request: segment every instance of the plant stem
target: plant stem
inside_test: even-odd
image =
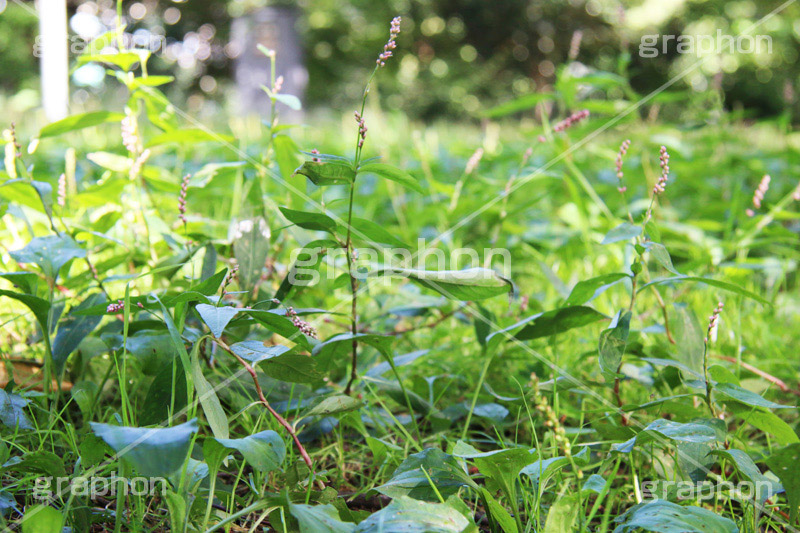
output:
[[[263,392],[255,370],[249,363],[238,355],[221,339],[213,338],[214,342],[228,353],[234,356],[251,376],[260,402],[276,420],[279,424],[285,428],[292,438],[299,453],[311,472],[313,480],[315,477],[313,462],[302,444],[299,440],[296,432],[289,422],[270,405]],[[324,490],[324,484],[318,480],[319,488]]]

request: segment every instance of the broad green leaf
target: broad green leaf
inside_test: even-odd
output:
[[[679,361],[692,370],[695,375],[702,373],[705,348],[704,340],[706,334],[695,313],[687,306],[675,303],[668,311],[670,319],[670,330],[675,341],[674,352],[674,357]]]
[[[551,93],[535,93],[528,94],[481,112],[481,116],[488,118],[498,118],[530,109],[532,109],[541,102],[555,99],[555,95]]]
[[[668,271],[676,275],[680,276],[683,275],[674,268],[670,255],[666,248],[662,244],[653,242],[648,242],[643,245],[650,253],[652,258]]]
[[[756,500],[763,505],[766,499],[784,490],[783,486],[776,481],[764,475],[751,458],[742,450],[732,448],[725,450],[712,450],[709,454],[724,458],[732,463],[743,478],[753,484]]]
[[[383,226],[369,220],[356,217],[353,217],[351,221],[352,235],[358,239],[372,244],[376,243],[406,250],[410,248]]]
[[[428,503],[401,496],[395,499],[386,507],[361,522],[355,530],[356,533],[384,533],[393,532],[414,533],[463,533],[478,530],[462,513],[450,506],[445,504]]]
[[[187,385],[185,372],[179,357],[175,357],[161,367],[151,383],[141,408],[138,421],[145,426],[159,424],[168,419],[170,413],[175,414],[187,405]]]
[[[34,188],[42,204],[45,213],[50,217],[52,216],[52,210],[53,196],[51,183],[38,181],[29,181],[30,185]]]
[[[45,474],[46,475],[56,477],[64,476],[66,472],[63,458],[50,451],[40,450],[39,451],[27,452],[23,454],[20,460],[12,460],[3,465],[5,469],[17,472]]]
[[[239,439],[226,439],[214,438],[213,440],[222,447],[239,451],[253,468],[262,473],[267,473],[279,469],[285,458],[286,450],[284,442],[276,432],[271,430],[267,430]]]
[[[52,355],[55,366],[56,373],[60,374],[69,355],[75,351],[83,340],[95,329],[102,319],[102,316],[90,316],[80,315],[76,313],[104,301],[105,297],[99,292],[89,296],[62,319],[59,323],[58,328],[52,347]]]
[[[605,236],[601,243],[604,245],[632,239],[640,235],[642,231],[642,226],[634,225],[627,222],[623,222],[608,232]]]
[[[133,161],[126,156],[105,152],[95,152],[87,154],[86,158],[101,167],[116,172],[128,173]]]
[[[792,427],[783,420],[773,413],[762,409],[756,409],[741,403],[733,402],[726,407],[738,417],[760,430],[774,436],[779,444],[786,445],[796,443],[800,443],[800,439]]]
[[[277,93],[272,96],[276,99],[275,100],[285,105],[294,110],[298,111],[302,109],[302,104],[299,98],[293,95]]]
[[[290,319],[272,310],[256,309],[240,309],[241,312],[251,317],[262,325],[267,329],[289,340],[306,349],[311,350],[313,340],[304,335],[293,323]]]
[[[306,212],[293,210],[282,206],[280,210],[287,219],[294,224],[302,228],[317,231],[324,231],[335,235],[337,225],[335,221],[326,215],[322,213]]]
[[[608,317],[590,307],[582,306],[571,306],[536,314],[502,330],[494,332],[487,337],[487,344],[492,348],[510,336],[520,341],[541,338],[561,333],[571,329],[581,327]]]
[[[352,183],[355,177],[355,172],[349,164],[332,161],[321,162],[307,161],[300,167],[294,173],[306,176],[311,182],[318,186],[349,184]]]
[[[397,468],[389,481],[375,488],[379,492],[393,498],[408,496],[419,500],[438,501],[437,491],[445,498],[458,492],[459,488],[467,486],[477,488],[477,486],[454,457],[436,448],[428,448],[421,452],[410,455]]]
[[[621,524],[614,529],[614,533],[624,533],[642,531],[658,533],[738,533],[739,531],[734,522],[718,515],[709,510],[693,506],[683,506],[663,500],[656,500],[635,505],[614,520]]]
[[[546,486],[549,480],[557,473],[565,468],[572,466],[573,462],[578,466],[584,466],[588,464],[589,456],[588,448],[584,447],[570,458],[562,456],[551,457],[546,459],[538,459],[522,469],[520,473],[528,476],[531,480],[535,487]]]
[[[482,474],[502,487],[506,495],[514,494],[517,479],[524,468],[533,463],[539,461],[539,455],[534,449],[518,448],[501,449],[488,452],[481,452],[462,441],[458,441],[453,449],[453,455],[462,458],[471,460]]]
[[[406,187],[421,193],[425,192],[418,180],[406,172],[389,165],[380,163],[369,163],[359,167],[358,173],[372,173],[389,180],[394,181]]]
[[[581,510],[579,494],[570,494],[558,498],[553,504],[548,512],[546,521],[543,533],[572,533],[575,524],[577,520],[578,514]]]
[[[785,490],[789,504],[790,514],[792,524],[797,524],[799,516],[798,509],[800,506],[800,477],[797,473],[798,464],[800,464],[800,443],[793,443],[771,454],[765,461],[770,470],[779,478]]]
[[[215,338],[219,338],[227,325],[236,315],[239,310],[233,307],[227,306],[222,306],[218,307],[213,305],[205,304],[197,304],[196,309],[205,323],[211,331]]]
[[[662,444],[666,441],[697,443],[704,443],[716,441],[717,437],[716,431],[710,426],[697,423],[681,423],[663,419],[659,419],[649,424],[634,437],[624,443],[612,445],[612,451],[624,453],[628,453],[632,451],[635,445],[641,445],[654,440]]]
[[[51,123],[40,130],[39,139],[60,135],[64,133],[111,122],[119,123],[124,119],[125,115],[121,113],[104,111],[96,111],[87,113],[72,115],[61,120]]]
[[[18,288],[22,290],[22,292],[28,295],[35,295],[37,292],[37,286],[40,278],[35,272],[11,272],[9,273],[0,273],[0,277],[4,278],[13,284],[14,288]]]
[[[794,406],[784,405],[767,400],[757,394],[732,383],[722,383],[714,386],[714,392],[728,397],[741,403],[755,407],[761,408],[772,409],[785,408],[794,409]]]
[[[315,359],[306,355],[291,352],[289,348],[278,345],[274,346],[266,345],[260,341],[243,341],[232,345],[231,349],[239,356],[255,365],[259,364],[259,368],[267,375],[278,380],[291,383],[316,383],[325,376],[317,370],[317,364]]]
[[[25,408],[30,401],[15,393],[9,393],[0,388],[0,424],[11,429],[19,428],[21,430],[33,430],[33,426],[25,413]]]
[[[742,288],[735,284],[714,279],[694,276],[677,276],[675,277],[655,279],[639,287],[637,293],[642,291],[652,285],[669,283],[690,282],[697,282],[702,283],[730,292],[741,295],[759,302],[766,305],[772,305],[770,302],[757,294]]]
[[[16,300],[20,302],[30,309],[33,313],[43,332],[48,330],[48,314],[50,307],[50,305],[48,301],[38,297],[6,290],[0,289],[0,296],[5,296]]]
[[[35,238],[22,249],[9,252],[12,258],[19,263],[32,263],[37,264],[48,279],[55,280],[61,268],[72,259],[85,257],[86,253],[76,242],[69,237],[62,234]]]
[[[655,366],[664,366],[676,368],[686,373],[698,378],[703,378],[702,373],[694,370],[690,368],[681,362],[668,359],[643,357],[641,359]]]
[[[352,533],[357,525],[349,522],[343,522],[340,518],[339,512],[334,505],[329,504],[323,505],[311,505],[290,503],[289,507],[289,511],[294,518],[298,521],[299,527],[299,531],[311,533]]]
[[[471,268],[462,270],[434,271],[398,268],[385,268],[369,275],[391,275],[411,279],[426,288],[432,289],[450,299],[464,301],[482,300],[510,292],[513,286],[511,281],[499,275],[491,269],[479,268]]]
[[[239,267],[237,279],[242,290],[251,291],[260,279],[266,262],[270,246],[271,231],[262,216],[238,221],[233,228],[233,253]]]
[[[27,508],[23,517],[22,524],[22,533],[61,533],[64,526],[65,518],[57,509],[46,505],[35,505]]]
[[[317,361],[320,368],[325,369],[329,368],[337,361],[341,360],[345,354],[350,353],[352,348],[352,342],[354,339],[361,345],[365,344],[376,348],[382,355],[388,359],[392,358],[392,346],[394,342],[394,337],[374,334],[359,334],[343,333],[332,337],[316,345],[312,350],[312,354]]]
[[[582,305],[591,301],[607,290],[607,289],[626,278],[630,278],[629,274],[619,273],[613,273],[604,275],[578,282],[573,288],[565,301],[564,305],[569,306]]]
[[[619,311],[615,316],[611,323],[609,328],[601,332],[598,345],[599,357],[599,363],[602,371],[608,376],[615,376],[619,370],[627,343],[629,332],[631,316],[631,312],[627,311]]]
[[[308,410],[301,415],[301,418],[306,418],[314,416],[325,416],[338,413],[352,411],[360,408],[363,404],[360,400],[343,394],[336,394],[334,395],[325,397],[316,403]]]
[[[98,423],[90,423],[94,433],[108,444],[119,456],[124,461],[136,469],[138,473],[144,476],[159,477],[167,477],[180,469],[189,452],[193,434],[197,432],[198,428],[197,419],[169,428],[148,428],[115,426]]]
[[[104,63],[113,65],[118,67],[125,71],[130,71],[135,64],[141,61],[141,58],[139,54],[131,52],[120,52],[116,53],[99,53],[88,55],[82,55],[78,57],[77,65],[83,65],[90,62]]]
[[[217,134],[204,129],[192,128],[191,129],[173,130],[162,133],[151,138],[148,143],[147,147],[153,147],[168,144],[196,144],[206,142],[217,142],[225,144],[235,142],[233,136]]]

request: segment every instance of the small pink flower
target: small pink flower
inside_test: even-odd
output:
[[[186,213],[186,198],[188,190],[189,183],[191,175],[187,173],[183,178],[180,192],[178,204],[179,218],[185,226],[187,222],[185,215]]]
[[[379,56],[376,62],[379,67],[385,66],[385,61],[389,59],[393,55],[392,52],[396,47],[396,38],[400,31],[401,17],[397,16],[392,19],[391,23],[389,40],[385,46],[383,51]]]
[[[588,110],[585,109],[574,113],[558,123],[553,127],[553,131],[557,133],[565,130],[571,127],[575,124],[589,117],[590,113]]]

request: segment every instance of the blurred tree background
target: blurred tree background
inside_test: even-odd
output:
[[[378,88],[384,104],[420,119],[477,117],[481,110],[522,95],[550,90],[558,70],[574,54],[572,67],[583,73],[599,70],[625,75],[640,95],[655,89],[698,59],[694,54],[678,54],[675,40],[669,43],[667,53],[654,58],[641,58],[637,50],[644,34],[692,35],[741,32],[782,4],[780,0],[650,0],[621,2],[613,0],[307,0],[276,2],[260,0],[142,0],[123,2],[128,31],[140,42],[162,39],[166,44],[150,62],[151,72],[177,76],[166,92],[175,101],[185,101],[190,112],[203,108],[230,110],[234,100],[233,63],[242,50],[231,38],[232,21],[268,6],[280,5],[298,10],[297,29],[303,43],[308,82],[304,98],[307,107],[350,108],[357,99],[366,75],[387,38],[390,18],[399,13],[404,19],[395,60],[390,62]],[[672,87],[699,96],[715,90],[728,108],[741,108],[750,116],[771,116],[795,104],[799,73],[797,45],[800,38],[800,4],[792,4],[751,31],[772,37],[772,53],[726,54],[712,59]],[[15,108],[38,105],[38,63],[33,53],[37,24],[33,2],[0,1],[0,83],[4,104]],[[88,40],[115,26],[114,0],[69,1],[70,33]],[[71,73],[72,105],[81,108],[95,108],[97,100],[114,97],[99,65],[87,65]]]

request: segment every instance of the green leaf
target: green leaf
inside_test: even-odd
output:
[[[479,472],[495,482],[502,487],[506,495],[514,494],[517,479],[524,468],[540,459],[539,455],[534,449],[520,448],[513,448],[482,452],[459,440],[453,448],[453,455],[473,461]]]
[[[620,524],[613,533],[624,533],[640,531],[646,531],[660,533],[738,533],[738,529],[734,522],[703,508],[692,506],[683,506],[663,500],[656,500],[650,502],[642,503],[634,506],[614,520]]]
[[[289,221],[302,228],[317,231],[324,231],[335,235],[337,224],[333,219],[322,213],[306,212],[293,210],[285,207],[280,207],[280,210]]]
[[[20,302],[30,309],[33,313],[43,332],[48,330],[48,314],[50,306],[48,301],[38,297],[6,290],[0,290],[0,296],[5,296],[16,300]]]
[[[257,217],[238,221],[233,232],[233,253],[239,267],[238,276],[238,281],[242,290],[251,291],[260,280],[269,251],[271,232],[265,220],[261,217]]]
[[[478,530],[462,513],[450,506],[445,504],[427,503],[402,496],[395,499],[387,506],[360,523],[355,530],[356,533],[385,533],[392,532],[415,533],[461,533]]]
[[[464,301],[482,300],[510,292],[513,286],[511,281],[499,275],[492,270],[483,268],[473,268],[462,270],[434,271],[398,268],[385,268],[376,272],[370,273],[371,276],[378,275],[393,275],[408,278],[427,288],[434,290],[450,299]]]
[[[350,352],[353,338],[361,344],[366,344],[375,348],[387,358],[392,358],[392,346],[394,342],[394,337],[374,334],[359,334],[343,333],[332,337],[318,344],[313,348],[312,353],[321,368],[326,369],[330,367],[332,363],[341,359],[343,355]]]
[[[353,231],[353,236],[370,244],[381,244],[404,249],[409,249],[408,245],[404,243],[381,225],[369,220],[356,217],[353,217],[351,221],[351,227]]]
[[[374,489],[379,492],[393,498],[408,496],[419,500],[438,501],[437,491],[445,498],[458,492],[460,488],[466,486],[478,488],[454,457],[436,448],[428,448],[423,451],[409,456],[395,470],[390,480]]]
[[[336,394],[334,395],[325,397],[316,403],[307,411],[302,414],[300,418],[308,418],[314,416],[325,416],[338,413],[352,411],[360,408],[363,404],[360,400],[343,394]]]
[[[127,173],[129,170],[132,163],[131,159],[125,156],[106,152],[95,152],[87,154],[86,158],[101,167],[111,171]]]
[[[104,111],[96,111],[87,113],[72,115],[61,120],[51,123],[40,130],[39,135],[39,139],[60,135],[69,132],[106,123],[113,122],[119,123],[124,119],[125,115],[121,113]]]
[[[231,143],[235,140],[232,136],[217,134],[203,129],[195,128],[189,128],[191,129],[173,130],[164,132],[151,138],[146,146],[153,147],[168,144],[197,144],[207,142]]]
[[[799,518],[798,511],[798,507],[800,507],[800,476],[797,475],[798,464],[800,464],[800,443],[793,443],[773,453],[765,461],[771,470],[780,480],[785,490],[789,504],[790,514],[792,524],[796,524]]]
[[[86,252],[81,248],[69,237],[62,234],[35,238],[22,249],[9,252],[11,256],[19,263],[32,263],[37,264],[48,279],[55,280],[61,268],[72,259],[85,257]]]
[[[215,338],[219,338],[227,325],[240,310],[229,306],[223,306],[219,307],[207,304],[197,304],[196,309],[205,323],[211,331]]]
[[[231,345],[233,352],[244,359],[250,361],[253,365],[260,364],[260,369],[269,376],[278,380],[291,383],[316,383],[325,376],[318,371],[316,360],[312,357],[291,352],[289,348],[279,345],[271,346],[259,341],[244,341]]]
[[[658,419],[647,426],[631,439],[623,443],[612,445],[612,451],[624,453],[630,453],[636,444],[641,445],[654,440],[659,441],[668,440],[677,442],[700,443],[712,442],[717,440],[716,431],[710,426],[697,423],[681,423],[663,419]]]
[[[743,420],[760,430],[773,435],[779,444],[786,445],[800,442],[800,439],[791,426],[776,415],[774,413],[760,409],[754,409],[744,404],[740,404],[733,402],[727,406],[730,411]]]
[[[358,173],[372,173],[389,180],[394,181],[407,188],[409,188],[421,193],[426,192],[415,178],[405,171],[398,169],[390,165],[379,163],[369,163],[359,167]]]
[[[60,321],[52,347],[52,355],[55,366],[56,373],[60,375],[70,354],[75,351],[83,340],[95,329],[102,319],[102,316],[89,316],[76,314],[81,311],[105,301],[105,297],[99,292],[89,296]]]
[[[625,278],[630,278],[630,275],[622,273],[612,273],[581,281],[576,284],[571,291],[564,304],[566,306],[582,305],[591,301],[597,297],[609,288]]]
[[[714,392],[728,397],[741,403],[754,407],[772,409],[785,408],[794,409],[794,406],[783,405],[767,400],[755,393],[747,390],[737,385],[730,383],[722,383],[714,386]]]
[[[226,439],[214,438],[213,441],[225,448],[239,451],[253,468],[262,473],[267,473],[279,469],[285,458],[286,450],[284,442],[276,432],[271,430],[267,430],[239,439]]]
[[[675,303],[669,311],[672,334],[675,340],[674,357],[692,370],[694,375],[702,373],[705,349],[705,332],[696,315],[691,309],[684,305]]]
[[[276,101],[281,103],[294,110],[298,111],[302,109],[302,104],[299,98],[293,95],[285,94],[277,93],[279,94],[273,94],[273,97]]]
[[[310,505],[289,503],[289,511],[294,518],[297,519],[299,526],[299,531],[311,533],[352,533],[356,527],[355,524],[341,521],[339,511],[332,504],[320,505]]]
[[[518,340],[530,340],[562,333],[571,329],[584,326],[603,319],[608,318],[592,308],[584,306],[571,306],[536,314],[502,330],[493,333],[487,337],[487,343],[491,348],[506,338],[510,334]]]
[[[170,413],[175,414],[184,408],[187,404],[187,385],[185,373],[179,357],[175,357],[162,366],[151,383],[140,410],[139,421],[143,426],[159,424],[168,419]]]
[[[279,314],[272,310],[256,309],[241,309],[240,311],[250,316],[256,321],[263,325],[268,330],[278,334],[306,349],[312,350],[312,342],[295,326],[291,320],[286,317]]]
[[[678,277],[662,278],[655,279],[641,286],[637,291],[637,293],[642,291],[652,285],[669,283],[690,282],[697,282],[702,283],[752,299],[766,305],[772,305],[770,302],[757,294],[742,288],[737,285],[727,282],[708,278],[693,276],[676,276]]]
[[[528,94],[481,112],[481,116],[488,118],[497,118],[534,108],[538,103],[555,99],[555,95],[551,93],[534,93]]]
[[[29,181],[30,185],[34,188],[42,204],[45,213],[50,217],[52,216],[52,206],[53,200],[52,187],[48,182],[34,181]]]
[[[572,494],[558,498],[551,506],[548,512],[546,521],[543,533],[572,533],[576,520],[581,509],[580,504],[580,494]]]
[[[643,227],[626,222],[623,222],[608,232],[605,236],[601,243],[604,245],[632,239],[640,235]]]
[[[65,517],[55,508],[44,505],[35,505],[26,509],[25,513],[22,520],[22,533],[61,533],[64,525]]]
[[[131,52],[119,52],[115,53],[109,53],[105,54],[99,53],[88,55],[82,55],[78,57],[77,63],[79,66],[91,62],[104,63],[113,65],[118,67],[125,71],[130,71],[132,66],[141,61],[141,58],[139,54]]]
[[[599,363],[602,371],[609,377],[616,375],[620,367],[627,343],[629,332],[631,316],[631,312],[627,311],[619,311],[615,316],[611,323],[609,328],[601,332],[598,348],[599,354]]]
[[[21,430],[32,430],[34,428],[24,411],[29,401],[29,400],[15,393],[9,393],[0,388],[0,423],[5,426],[12,429],[18,428]]]
[[[784,488],[781,484],[764,475],[751,458],[742,450],[732,448],[725,450],[715,450],[709,451],[710,455],[722,457],[733,463],[742,478],[752,483],[755,490],[755,496],[757,501],[763,505],[767,499],[780,492],[783,492]]]
[[[353,182],[356,174],[352,167],[348,164],[333,161],[323,162],[305,161],[302,166],[295,171],[296,174],[304,175],[313,183],[318,186],[349,184]]]
[[[193,419],[183,424],[168,428],[148,428],[115,426],[98,423],[90,423],[94,433],[108,444],[116,453],[120,459],[135,468],[137,472],[144,476],[157,477],[167,477],[180,469],[188,455],[193,435],[198,429],[197,419]]]
[[[229,438],[229,427],[227,415],[222,408],[218,397],[215,390],[203,375],[200,363],[200,357],[199,352],[200,342],[196,342],[193,348],[192,353],[190,358],[191,362],[192,378],[196,392],[204,413],[213,433],[216,438]]]
[[[650,252],[652,258],[668,271],[676,275],[680,276],[683,275],[674,268],[670,255],[666,248],[662,244],[653,242],[647,242],[642,245]]]

